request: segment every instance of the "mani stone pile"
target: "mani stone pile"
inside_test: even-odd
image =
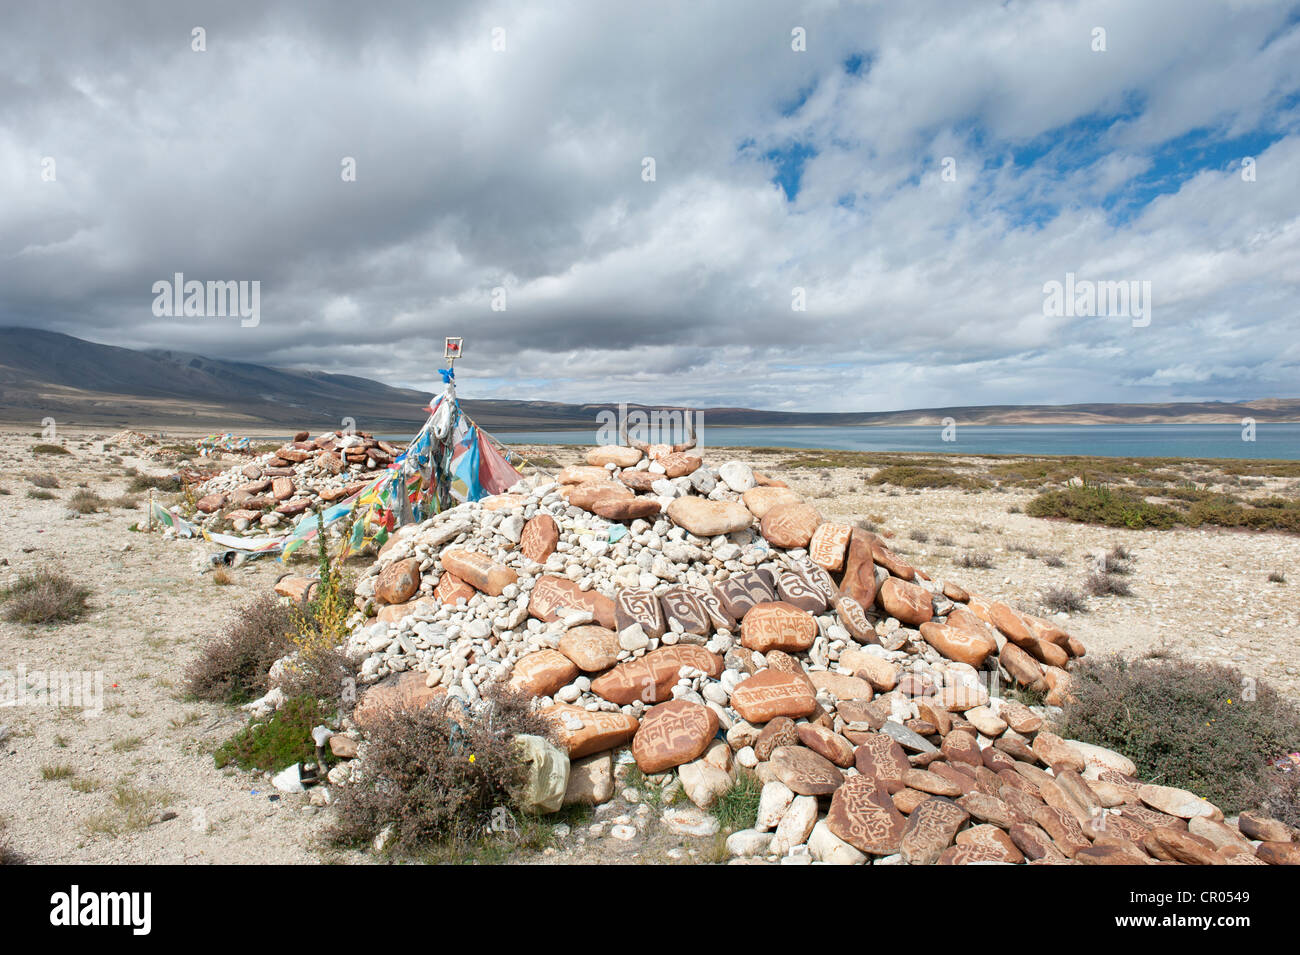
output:
[[[364,432],[347,433],[342,431],[325,432],[313,438],[307,431],[300,431],[284,446],[211,478],[196,490],[198,512],[205,516],[201,523],[210,530],[231,529],[240,533],[251,528],[273,528],[292,523],[307,510],[328,506],[361,490],[376,474],[385,470],[403,449]]]
[[[571,802],[604,803],[614,796],[614,763],[634,762],[648,779],[708,810],[744,771],[762,784],[756,824],[726,840],[735,860],[854,864],[1275,862],[1300,848],[1269,830],[1256,853],[1254,821],[1231,827],[1218,809],[1188,792],[1141,783],[1125,756],[1050,733],[1043,720],[1069,693],[1068,665],[1085,649],[1057,625],[933,579],[892,553],[882,538],[855,526],[826,520],[794,491],[734,460],[711,470],[698,456],[665,447],[592,449],[586,466],[565,467],[555,479],[534,475],[502,495],[457,507],[395,533],[357,589],[360,612],[349,645],[366,688],[353,717],[360,730],[381,707],[400,701],[473,704],[497,680],[531,695],[555,728],[565,772],[546,812]],[[1000,696],[999,687],[1032,687],[1049,705],[1035,708]]]

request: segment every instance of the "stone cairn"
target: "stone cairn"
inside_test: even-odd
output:
[[[365,757],[364,729],[375,712],[397,701],[474,703],[497,680],[531,695],[556,728],[567,770],[546,809],[573,802],[603,803],[613,797],[614,764],[634,762],[649,779],[691,799],[700,820],[743,771],[755,774],[762,791],[755,825],[726,839],[733,860],[858,864],[1067,863],[1103,864],[1296,862],[1300,846],[1282,823],[1246,813],[1229,825],[1218,808],[1186,791],[1143,783],[1124,755],[1053,734],[1044,722],[1069,695],[1069,665],[1085,648],[1057,625],[926,575],[890,551],[884,539],[855,526],[826,520],[794,491],[734,460],[712,469],[688,448],[606,446],[590,450],[586,465],[528,478],[503,495],[463,505],[395,533],[357,588],[359,611],[350,643],[365,688],[348,731],[330,741],[339,755]],[[1012,686],[1041,692],[1047,705],[1035,708],[1005,697]],[[330,781],[345,784],[355,764],[340,763]]]
[[[359,491],[401,453],[403,447],[377,439],[368,433],[325,432],[312,439],[308,431],[300,431],[284,446],[211,478],[196,489],[197,511],[204,516],[200,523],[210,530],[230,529],[241,533],[251,528],[269,529],[292,523],[306,511],[331,505]]]

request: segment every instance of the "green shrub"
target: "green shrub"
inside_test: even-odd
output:
[[[396,707],[383,711],[369,728],[366,753],[358,773],[348,785],[340,789],[336,803],[338,819],[333,838],[343,845],[363,845],[392,825],[394,853],[417,854],[438,843],[478,840],[493,825],[493,814],[520,817],[519,793],[527,774],[513,741],[515,734],[531,734],[553,739],[552,725],[532,711],[529,698],[498,686],[489,689],[474,713],[461,715],[459,724],[440,707]]]
[[[1065,736],[1111,748],[1133,759],[1144,780],[1191,790],[1219,806],[1226,814],[1252,808],[1272,770],[1268,762],[1300,748],[1300,712],[1268,685],[1247,680],[1239,670],[1216,664],[1198,664],[1174,658],[1127,661],[1117,656],[1101,659],[1086,658],[1075,665],[1071,687],[1072,700],[1065,706],[1063,732]]]
[[[254,722],[220,747],[215,754],[215,766],[222,768],[233,763],[246,770],[259,769],[269,772],[276,772],[296,763],[316,761],[316,748],[310,732],[314,727],[334,720],[337,716],[335,709],[322,705],[312,697],[294,697],[286,701],[273,715],[263,722]],[[325,752],[327,762],[335,761],[327,748]]]
[[[183,483],[179,475],[170,475],[159,477],[144,475],[136,475],[129,483],[127,487],[128,492],[142,492],[152,489],[167,492],[180,492],[183,488]]]
[[[903,465],[884,466],[872,476],[869,483],[875,485],[890,484],[901,487],[914,488],[930,488],[953,487],[966,489],[985,488],[990,485],[986,480],[967,477],[945,468],[926,467]]]
[[[53,444],[37,444],[31,448],[33,454],[54,455],[69,455],[72,453],[62,446]]]
[[[1050,491],[1038,495],[1027,504],[1026,513],[1031,516],[1047,518],[1059,518],[1075,522],[1115,527],[1168,529],[1181,521],[1179,513],[1172,508],[1147,502],[1141,495],[1135,492],[1095,485],[1085,485]]]
[[[292,651],[290,637],[294,624],[291,610],[273,595],[263,594],[239,610],[226,627],[222,635],[204,647],[197,659],[186,670],[186,691],[194,698],[237,705],[259,697],[269,690],[268,672],[274,662]]]
[[[46,569],[24,574],[8,586],[0,588],[0,604],[4,604],[4,618],[12,622],[39,624],[65,622],[79,619],[88,609],[87,601],[92,591],[60,570]]]

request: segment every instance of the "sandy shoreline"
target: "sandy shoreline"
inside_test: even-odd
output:
[[[269,799],[268,786],[248,773],[214,769],[211,752],[243,724],[243,715],[230,708],[183,699],[183,669],[237,607],[270,588],[285,566],[264,558],[233,571],[234,584],[219,587],[195,569],[209,546],[128,531],[128,525],[145,517],[141,493],[135,506],[70,518],[65,501],[82,482],[107,500],[125,494],[128,468],[159,475],[169,468],[125,450],[102,451],[106,431],[61,434],[72,455],[34,455],[32,430],[14,430],[0,443],[0,519],[8,532],[0,554],[0,585],[39,567],[62,567],[92,587],[92,612],[79,622],[51,628],[0,622],[0,671],[102,671],[105,707],[98,716],[38,704],[0,708],[9,736],[0,746],[0,820],[10,844],[36,862],[170,862],[255,863],[316,862],[339,857],[321,841],[321,815],[298,799]],[[869,468],[783,466],[793,452],[752,454],[719,447],[705,451],[710,465],[740,456],[807,496],[827,517],[870,522],[891,537],[891,547],[930,574],[1037,612],[1047,587],[1079,587],[1094,554],[1120,544],[1132,553],[1131,597],[1088,598],[1089,609],[1061,621],[1093,654],[1140,653],[1162,645],[1190,659],[1223,661],[1272,684],[1292,699],[1300,699],[1300,612],[1294,598],[1295,581],[1268,583],[1265,576],[1276,569],[1300,579],[1300,536],[1213,529],[1121,530],[1038,519],[1022,513],[1035,490],[906,489],[867,483]],[[524,455],[549,467],[578,462],[584,449],[574,446],[527,446]],[[30,498],[32,475],[53,474],[60,484],[49,501]],[[966,554],[986,554],[992,567],[962,567]],[[1278,493],[1294,493],[1294,482],[1278,481]],[[177,817],[148,824],[166,809]],[[1059,568],[1043,561],[1047,554],[1060,557]]]

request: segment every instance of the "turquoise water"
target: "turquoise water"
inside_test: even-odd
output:
[[[705,427],[700,435],[702,448],[739,446],[815,448],[863,451],[940,452],[975,454],[1092,455],[1126,457],[1235,458],[1300,459],[1300,423],[1257,423],[1254,441],[1242,440],[1243,428],[1236,424],[1035,425],[1011,426],[957,426],[954,441],[944,441],[939,426],[875,427]],[[596,434],[594,430],[546,431],[492,431],[494,437],[506,444],[595,444]]]

